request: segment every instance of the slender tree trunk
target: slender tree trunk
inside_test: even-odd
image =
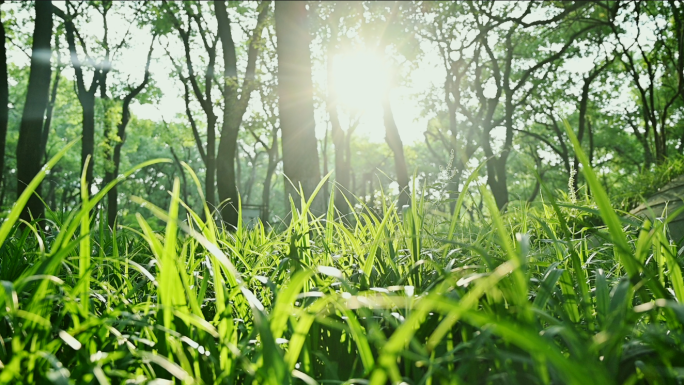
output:
[[[348,138],[339,126],[339,120],[335,124],[338,126],[333,128],[333,141],[335,148],[335,171],[337,188],[335,194],[335,206],[342,217],[349,213],[349,207],[346,200],[351,198],[348,196],[350,189],[350,173],[349,142]],[[331,121],[333,120],[331,115]]]
[[[255,155],[254,160],[251,160],[252,166],[250,169],[250,173],[246,188],[245,189],[245,204],[251,204],[253,187],[256,179],[256,174],[258,157],[259,153]]]
[[[112,163],[112,170],[105,173],[104,183],[105,185],[112,181],[118,177],[121,157],[121,151],[126,139],[125,130],[130,118],[128,103],[124,102],[122,119],[117,126],[117,134],[120,139],[120,141],[115,144],[111,161]],[[109,227],[113,229],[115,225],[116,218],[118,213],[118,189],[116,184],[107,194],[107,219]]]
[[[323,162],[323,168],[322,175],[326,175],[329,173],[328,154],[329,130],[326,128],[325,134],[321,146],[321,151]],[[321,192],[326,202],[330,201],[329,200],[329,183],[325,183],[322,188]]]
[[[131,118],[130,109],[130,105],[134,98],[138,96],[149,83],[150,75],[149,69],[156,35],[154,35],[148,53],[143,80],[140,85],[134,88],[124,97],[122,105],[122,114],[121,119],[117,125],[117,136],[119,139],[114,146],[112,158],[107,160],[112,162],[112,170],[105,173],[104,185],[105,185],[117,178],[119,174],[119,169],[121,157],[121,151],[126,139],[126,129]],[[108,226],[113,229],[118,211],[118,192],[116,184],[108,193],[107,199],[108,205]],[[184,176],[182,168],[180,173]]]
[[[232,226],[236,226],[238,221],[238,200],[237,177],[235,167],[235,161],[237,153],[237,148],[238,130],[225,123],[224,124],[218,150],[218,161],[216,166],[218,195],[222,206],[221,215],[224,222]]]
[[[0,19],[0,43],[2,44],[2,48],[0,51],[0,185],[3,181],[5,152],[6,136],[7,132],[9,115],[9,90],[7,65],[6,42],[6,34],[4,25]],[[5,184],[3,184],[3,193],[5,189]],[[0,1],[0,5],[4,3],[4,1]],[[0,199],[0,206],[2,205],[2,201]]]
[[[540,187],[541,185],[538,179],[535,182],[535,185],[532,192],[530,196],[527,200],[528,203],[530,203],[534,202],[540,191]]]
[[[45,116],[40,143],[40,152],[43,158],[43,163],[47,163],[49,160],[49,155],[47,152],[47,146],[53,113],[55,105],[62,71],[64,67],[61,62],[60,45],[59,35],[55,35],[55,50],[57,54],[57,65],[51,90],[50,97]],[[51,183],[51,189],[54,189],[54,180]],[[54,203],[49,206],[49,207],[54,209]]]
[[[453,152],[450,156],[457,157],[462,157],[462,154],[458,154],[459,150],[458,145],[458,125],[456,117],[458,106],[460,106],[460,78],[457,66],[454,61],[447,69],[447,78],[445,82],[445,102],[447,106],[449,117],[449,131],[451,135],[451,148]],[[449,205],[450,211],[453,215],[455,211],[459,193],[458,191],[459,187],[460,179],[464,167],[460,167],[465,163],[460,159],[451,159],[456,165],[454,174],[447,184],[447,188],[449,196]],[[450,100],[453,94],[454,101]]]
[[[238,182],[235,169],[235,160],[237,153],[237,144],[240,126],[250,98],[251,92],[254,88],[256,62],[259,52],[259,42],[270,2],[261,2],[258,7],[259,13],[257,19],[257,24],[252,34],[248,51],[248,57],[244,80],[240,96],[238,99],[238,80],[236,50],[231,31],[231,22],[228,16],[224,0],[215,0],[214,4],[219,34],[223,51],[224,69],[224,81],[223,88],[224,104],[223,119],[216,166],[218,195],[222,205],[221,215],[225,223],[233,227],[237,226],[238,218]]]
[[[594,135],[592,127],[591,120],[587,120],[587,130],[589,138],[589,150],[588,155],[589,161],[589,165],[593,167],[594,153],[595,152]]]
[[[61,75],[61,67],[58,67],[53,82],[52,89],[49,102],[47,108],[45,119],[42,130],[40,145],[40,153],[44,160],[44,162],[48,162],[47,146],[53,113],[56,100],[59,83]]]
[[[210,208],[214,209],[217,205],[216,196],[216,134],[215,130],[217,118],[210,114],[207,118],[207,146],[206,150],[207,160],[206,165],[205,188],[206,200]]]
[[[108,192],[107,199],[107,203],[108,215],[107,220],[110,228],[114,229],[116,219],[118,211],[118,190],[116,185]],[[111,172],[106,172],[105,177],[105,185],[113,180],[118,176],[121,154],[121,149],[123,145],[123,137],[122,141],[116,144],[113,153],[112,161],[113,163],[113,168]]]
[[[504,144],[500,155],[496,158],[490,161],[493,162],[495,174],[488,177],[488,181],[499,210],[503,210],[509,201],[509,194],[507,182],[507,162],[512,146],[512,142],[514,131],[513,113],[515,108],[513,104],[512,95],[512,91],[510,85],[510,68],[512,59],[508,57],[506,62],[507,64],[504,72],[503,89],[505,93],[505,113],[504,122],[506,129],[506,135]],[[510,34],[508,38],[510,42]],[[509,47],[510,50],[514,49]]]
[[[262,214],[261,219],[263,223],[267,223],[269,219],[270,205],[270,195],[273,176],[277,165],[277,152],[275,156],[272,156],[271,151],[269,151],[269,162],[262,192],[262,204],[264,207]]]
[[[25,106],[23,111],[16,154],[17,160],[17,180],[18,196],[22,193],[41,168],[41,161],[40,146],[35,144],[40,141],[42,132],[44,115],[48,102],[51,72],[51,63],[52,11],[52,1],[35,1],[35,13],[36,13],[28,87]],[[40,192],[39,186],[29,200],[21,215],[21,219],[30,220],[31,216],[38,218],[43,216],[44,207],[38,196]]]
[[[394,155],[395,170],[400,192],[398,202],[399,209],[404,206],[410,204],[409,179],[402,141],[392,112],[388,93],[385,93],[382,101],[384,122],[386,133],[385,140],[392,151]]]
[[[82,141],[81,162],[82,168],[85,167],[86,160],[90,155],[90,160],[88,163],[86,173],[86,182],[88,187],[88,191],[90,194],[94,173],[94,161],[95,125],[95,94],[87,93],[80,97],[82,108],[82,134],[83,136]]]
[[[187,78],[183,78],[180,67],[169,53],[169,57],[175,66],[182,81],[188,80],[195,96],[200,104],[207,118],[207,140],[206,151],[202,157],[206,167],[205,182],[205,201],[212,210],[216,207],[215,185],[216,163],[216,142],[215,133],[217,118],[213,111],[214,105],[211,91],[213,83],[216,54],[216,46],[218,42],[218,36],[212,42],[203,39],[206,55],[207,64],[204,76],[204,90],[202,90],[192,63],[191,36],[191,26],[193,18],[201,35],[205,39],[208,35],[201,24],[202,15],[192,15],[188,12],[187,30],[183,28],[183,24],[179,19],[174,10],[169,7],[165,7],[167,13],[179,35],[184,46],[186,65],[188,74]],[[186,109],[193,131],[194,136],[201,154],[203,153],[198,131],[189,108],[189,93],[187,89],[185,95]]]
[[[75,42],[76,28],[70,16],[62,14],[60,15],[64,20],[67,41],[69,48],[71,60],[76,76],[77,93],[79,101],[82,107],[82,139],[81,162],[82,170],[85,166],[85,162],[89,155],[91,158],[86,171],[86,177],[88,192],[93,181],[95,129],[95,93],[101,78],[101,71],[95,69],[91,82],[90,87],[86,89],[82,67],[77,51]]]
[[[448,184],[449,204],[450,212],[453,214],[456,208],[456,204],[459,196],[459,191],[458,191],[460,183],[461,176],[463,172],[462,168],[457,168]]]
[[[591,132],[591,127],[588,126],[588,117],[587,119],[590,88],[591,84],[602,71],[608,67],[612,60],[608,61],[600,67],[596,68],[590,72],[588,76],[584,78],[584,82],[579,105],[579,120],[577,138],[580,144],[582,143],[585,131],[587,131],[587,126],[589,131],[590,143],[590,161],[593,157],[593,135]],[[578,171],[579,165],[579,160],[575,155],[574,160],[574,169]],[[578,189],[578,178],[574,178],[574,188],[576,192]]]
[[[188,195],[187,180],[184,169],[179,158],[175,152],[173,148],[173,146],[169,146],[174,161],[180,172],[182,183],[183,198],[184,202],[189,203]]]
[[[332,63],[333,57],[333,53],[332,48],[329,48],[327,68],[328,84],[328,93],[327,108],[331,124],[332,140],[335,148],[334,160],[335,158],[335,182],[338,187],[335,193],[334,204],[339,213],[343,217],[349,213],[349,206],[346,201],[345,197],[350,188],[350,163],[347,134],[342,130],[338,113],[337,99],[333,89],[332,77],[334,76]]]
[[[279,162],[278,135],[279,128],[274,123],[271,133],[271,144],[268,150],[268,166],[262,192],[262,204],[264,207],[261,214],[261,219],[263,223],[268,223],[270,216],[270,195],[273,182],[273,178],[278,162]]]
[[[502,210],[509,201],[509,194],[508,190],[506,169],[507,157],[505,159],[502,154],[499,158],[490,160],[494,163],[494,169],[495,171],[493,175],[488,175],[488,183],[491,189],[499,210]]]
[[[581,146],[583,140],[584,134],[586,127],[586,118],[588,106],[589,88],[590,82],[585,79],[581,97],[580,101],[579,112],[579,120],[577,138]],[[579,188],[579,177],[575,177],[573,180],[573,188],[576,192]],[[575,156],[573,165],[575,170],[579,170],[579,160],[577,156]]]
[[[231,226],[237,226],[238,220],[238,190],[237,186],[239,182],[236,173],[237,144],[241,117],[238,121],[236,114],[237,92],[237,72],[235,47],[231,32],[231,27],[225,6],[225,1],[219,0],[214,2],[219,34],[223,51],[224,67],[224,76],[223,93],[224,99],[223,120],[221,130],[221,137],[218,150],[217,177],[217,186],[221,207],[221,215],[224,222]]]
[[[315,130],[310,49],[311,39],[308,28],[306,3],[297,1],[277,1],[275,5],[275,25],[277,41],[279,110],[282,133],[283,159],[284,172],[291,182],[286,182],[286,190],[298,207],[300,200],[297,191],[300,183],[306,197],[310,196],[321,179],[320,167]],[[323,212],[322,199],[318,198],[312,207],[314,212]]]
[[[632,129],[637,139],[642,146],[644,153],[644,160],[643,169],[648,170],[654,162],[654,160],[648,138],[648,130],[644,131],[646,132],[642,134],[635,122],[628,117],[628,122]],[[684,148],[684,134],[681,142]]]

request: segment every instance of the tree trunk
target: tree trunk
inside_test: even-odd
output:
[[[335,180],[337,187],[335,194],[334,201],[335,206],[342,218],[349,213],[349,206],[346,197],[350,188],[350,163],[347,134],[342,130],[338,114],[337,99],[333,87],[332,77],[334,76],[332,62],[333,59],[332,48],[329,48],[327,68],[327,74],[328,94],[327,107],[331,125],[332,139],[335,149]]]
[[[25,107],[23,111],[16,154],[17,162],[17,180],[18,196],[22,193],[41,168],[41,161],[40,146],[35,144],[40,141],[42,132],[44,115],[48,102],[51,72],[51,63],[52,11],[52,1],[35,1],[35,10],[36,14],[33,38],[31,62]],[[31,216],[38,218],[43,216],[44,206],[39,198],[40,190],[40,185],[29,200],[21,215],[23,220],[30,220]]]
[[[213,85],[216,54],[217,37],[212,41],[204,40],[208,35],[201,24],[202,15],[192,15],[188,12],[187,31],[177,16],[176,11],[166,6],[166,11],[180,37],[184,47],[186,64],[188,75],[186,79],[182,76],[180,66],[176,64],[174,59],[169,53],[169,57],[176,68],[179,76],[183,82],[189,81],[194,94],[201,106],[207,118],[207,139],[206,152],[203,156],[202,144],[199,140],[199,134],[193,118],[189,108],[189,93],[186,88],[185,95],[186,109],[202,159],[206,167],[205,182],[205,202],[212,209],[216,208],[215,189],[216,159],[215,126],[218,118],[214,113],[213,108],[214,107],[211,90]],[[204,92],[200,87],[200,83],[192,65],[191,38],[191,23],[194,18],[205,47],[207,64],[204,76]]]
[[[579,120],[577,138],[581,146],[584,134],[586,125],[586,118],[588,106],[589,91],[590,81],[585,79],[579,106]],[[579,186],[579,177],[575,177],[573,180],[573,189],[578,192]],[[575,170],[579,170],[579,160],[577,156],[575,156],[573,165]]]
[[[277,165],[277,151],[274,156],[273,157],[270,150],[269,153],[269,163],[266,175],[262,192],[262,204],[264,208],[262,212],[261,219],[263,223],[267,223],[269,219],[270,205],[270,196],[272,180]],[[275,144],[277,150],[277,141]]]
[[[449,203],[450,213],[454,213],[456,209],[456,205],[458,198],[460,194],[458,190],[459,188],[462,171],[462,168],[457,168],[453,176],[447,185],[449,197]],[[460,193],[464,193],[464,191]]]
[[[71,61],[76,77],[77,95],[82,108],[82,137],[81,168],[85,167],[85,162],[89,155],[92,156],[86,171],[87,186],[89,193],[93,178],[94,155],[95,129],[95,93],[101,77],[101,71],[95,70],[92,76],[90,87],[86,90],[82,66],[77,52],[75,40],[76,29],[70,16],[62,14],[61,16],[64,20],[67,41],[69,48]]]
[[[223,119],[216,166],[218,195],[222,205],[221,214],[224,222],[228,225],[234,227],[238,224],[238,180],[236,175],[235,166],[239,129],[250,98],[251,92],[254,88],[254,82],[256,63],[259,52],[259,42],[269,6],[269,2],[261,2],[258,7],[259,13],[257,19],[257,23],[250,40],[246,70],[240,97],[238,99],[238,89],[237,54],[231,31],[231,23],[228,16],[224,0],[216,0],[214,3],[219,35],[223,51],[224,69],[224,79],[223,90],[224,104]]]
[[[409,179],[402,141],[399,134],[392,112],[388,93],[385,93],[382,102],[385,128],[386,132],[385,140],[392,151],[394,156],[395,169],[399,191],[398,207],[401,209],[404,206],[410,204]]]
[[[324,138],[321,142],[321,153],[322,157],[323,165],[322,175],[328,175],[329,171],[328,153],[329,131],[326,126]],[[320,193],[322,193],[325,200],[327,203],[329,200],[329,187],[327,182],[322,187]]]
[[[56,71],[53,83],[49,101],[42,130],[40,145],[40,153],[43,158],[44,162],[48,162],[47,145],[54,107],[55,106],[60,77],[61,77],[61,67],[58,67]]]
[[[584,78],[584,82],[579,105],[579,120],[577,138],[581,146],[583,140],[584,134],[587,129],[588,121],[587,115],[588,111],[589,95],[591,84],[603,70],[607,68],[612,61],[613,60],[608,61],[600,67],[596,68],[590,72],[588,76]],[[591,129],[589,126],[590,144],[590,168],[592,163],[591,161],[593,157],[593,134],[591,133]],[[574,158],[574,169],[579,170],[579,160],[576,155]],[[576,192],[579,188],[577,177],[573,179],[574,185],[573,187]]]
[[[587,130],[589,138],[589,150],[588,155],[589,165],[593,167],[594,155],[595,152],[594,135],[592,127],[591,120],[587,120]]]
[[[221,138],[219,142],[217,169],[217,186],[221,207],[221,215],[224,222],[230,226],[237,227],[238,219],[238,193],[235,166],[240,119],[236,119],[237,85],[236,51],[231,32],[231,24],[227,14],[224,0],[214,1],[216,17],[218,26],[218,34],[220,38],[223,51],[224,71],[223,95],[224,99],[223,120],[221,130]]]
[[[118,211],[118,190],[116,185],[108,192],[107,199],[107,203],[108,215],[107,219],[110,229],[114,229],[116,219]],[[121,141],[115,145],[112,162],[113,162],[113,168],[111,172],[106,172],[105,177],[105,185],[112,181],[117,177],[118,178],[121,153],[121,149],[123,145],[124,137],[121,137]],[[122,123],[118,126],[121,127]]]
[[[148,53],[144,77],[140,85],[133,89],[124,97],[122,105],[122,114],[120,122],[117,125],[117,135],[119,139],[115,144],[112,158],[110,159],[113,164],[112,170],[105,173],[104,186],[118,177],[121,155],[121,150],[125,142],[126,136],[126,128],[131,119],[130,108],[130,104],[143,90],[149,82],[150,76],[149,68],[154,45],[155,35],[153,39]],[[108,205],[108,215],[107,219],[109,227],[113,230],[118,210],[118,195],[117,184],[108,193],[107,199]],[[182,168],[180,173],[184,176]],[[174,152],[172,146],[170,151]]]
[[[5,43],[6,43],[6,35],[4,25],[0,19],[0,43],[2,44],[2,48],[0,51],[0,185],[3,181],[5,152],[6,136],[7,132],[9,115],[9,86],[8,81],[7,58]],[[2,205],[2,201],[0,199],[0,206]],[[1,5],[5,1],[0,1]],[[3,190],[5,189],[5,185],[3,185]]]
[[[311,41],[308,27],[306,3],[297,1],[277,1],[275,5],[275,25],[277,41],[278,71],[278,90],[280,119],[282,132],[283,162],[284,173],[291,181],[286,183],[286,189],[298,207],[300,200],[297,190],[301,183],[306,199],[310,196],[321,179],[315,130],[310,50],[309,45]],[[318,198],[312,207],[314,212],[323,212],[322,199]]]
[[[184,202],[189,203],[188,195],[187,180],[185,173],[185,171],[179,158],[176,154],[173,148],[170,144],[169,148],[175,163],[178,168],[180,172],[182,183],[183,198]]]
[[[237,226],[238,218],[238,193],[237,184],[238,182],[235,169],[235,161],[237,153],[238,128],[225,121],[232,118],[224,113],[224,120],[218,150],[218,158],[216,163],[217,183],[218,193],[221,206],[221,215],[224,222],[229,225],[233,226]],[[227,109],[231,108],[226,106]]]
[[[80,97],[82,108],[82,143],[81,160],[82,170],[85,165],[86,160],[90,155],[90,160],[87,166],[86,175],[86,181],[88,189],[88,193],[90,193],[93,180],[94,160],[95,127],[95,98],[94,93],[86,93]]]
[[[498,209],[502,211],[509,201],[509,194],[508,190],[506,169],[507,157],[504,158],[502,153],[499,158],[490,160],[490,162],[494,162],[494,175],[488,175],[488,183],[494,196]]]
[[[246,153],[246,162],[248,167],[251,162],[251,166],[249,169],[249,173],[243,189],[240,189],[240,198],[244,205],[249,205],[251,198],[251,193],[256,175],[256,168],[259,152],[252,158],[246,151],[242,151]],[[235,160],[239,162],[239,158]]]
[[[207,160],[206,165],[205,188],[206,200],[210,208],[213,209],[217,207],[216,194],[216,136],[215,129],[217,118],[213,114],[207,117],[207,146],[206,150]]]

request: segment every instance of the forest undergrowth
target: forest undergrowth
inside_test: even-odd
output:
[[[0,384],[119,384],[222,384],[373,384],[664,384],[684,382],[684,282],[681,269],[681,250],[667,238],[667,222],[646,223],[615,211],[591,168],[583,171],[592,195],[574,203],[556,201],[547,189],[540,204],[513,203],[502,214],[487,188],[478,188],[485,204],[479,217],[469,221],[461,210],[467,194],[461,194],[453,215],[437,214],[440,208],[413,188],[411,204],[398,210],[387,196],[380,212],[364,208],[345,221],[338,220],[331,195],[327,213],[316,217],[311,211],[312,198],[294,204],[287,227],[277,232],[261,224],[227,231],[214,221],[206,205],[198,214],[181,201],[177,179],[169,208],[159,208],[141,198],[131,197],[150,212],[147,218],[137,214],[138,226],[107,229],[98,207],[109,188],[142,167],[161,160],[141,164],[91,197],[83,187],[81,207],[65,216],[48,212],[48,220],[19,224],[19,214],[34,189],[74,142],[47,164],[18,200],[0,227]],[[152,231],[154,220],[166,223],[164,232]],[[476,188],[474,173],[462,189]],[[587,156],[575,148],[584,165]]]

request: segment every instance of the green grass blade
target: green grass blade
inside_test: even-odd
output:
[[[583,166],[583,173],[588,184],[592,192],[594,200],[599,208],[600,214],[607,226],[612,240],[615,245],[617,254],[621,263],[624,267],[634,285],[640,280],[639,274],[640,268],[638,262],[634,256],[623,229],[619,218],[612,207],[610,200],[605,190],[599,181],[591,166],[588,158],[584,152],[573,130],[567,120],[564,120],[566,131],[573,145],[576,155]],[[653,279],[648,279],[647,284],[657,298],[668,298],[670,297],[661,285]]]

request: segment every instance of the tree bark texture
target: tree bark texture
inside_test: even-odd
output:
[[[0,19],[0,43],[2,44],[2,48],[0,51],[0,183],[1,185],[4,171],[5,148],[9,114],[9,90],[7,65],[6,42],[6,34],[4,25]],[[0,5],[4,3],[4,1],[0,1]]]
[[[34,29],[29,79],[25,106],[22,114],[16,155],[17,159],[17,182],[18,194],[19,196],[40,170],[42,158],[40,152],[40,146],[36,145],[40,140],[42,132],[44,115],[47,107],[49,94],[51,71],[52,5],[51,1],[35,1],[35,25]],[[42,217],[44,210],[43,204],[39,198],[41,190],[39,186],[29,200],[21,215],[23,220],[30,220],[31,216],[35,218]]]
[[[286,190],[298,207],[300,200],[297,190],[300,184],[307,198],[311,195],[321,178],[315,131],[310,46],[311,39],[308,28],[306,3],[297,1],[277,1],[275,5],[275,25],[277,41],[278,71],[278,90],[280,119],[282,132],[283,162],[284,173],[290,181],[286,183]],[[320,198],[314,205],[314,211],[323,211],[323,205]]]
[[[218,28],[218,34],[221,40],[224,64],[224,81],[223,88],[224,106],[221,133],[216,161],[217,185],[219,199],[221,203],[221,215],[224,222],[231,227],[236,227],[238,222],[238,181],[236,177],[235,162],[237,151],[239,129],[248,105],[251,94],[255,86],[255,78],[256,63],[259,53],[259,42],[270,2],[261,2],[258,7],[257,24],[252,34],[249,45],[247,63],[244,80],[239,94],[238,91],[238,79],[236,47],[231,32],[231,23],[224,0],[216,0],[214,3]]]

